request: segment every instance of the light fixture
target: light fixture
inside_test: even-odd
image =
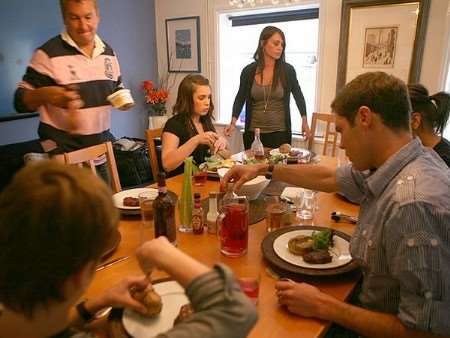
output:
[[[254,7],[258,4],[262,5],[266,3],[274,5],[279,5],[277,4],[283,3],[287,5],[296,3],[300,0],[229,0],[229,5],[231,6],[235,6],[239,8],[242,8],[246,6]]]

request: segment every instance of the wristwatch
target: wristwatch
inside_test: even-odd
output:
[[[76,309],[80,317],[87,323],[88,323],[94,320],[95,319],[95,315],[88,311],[85,305],[86,300],[84,300],[82,301],[76,305]]]
[[[85,323],[89,323],[94,320],[98,319],[109,314],[109,313],[112,309],[112,307],[106,307],[97,312],[93,314],[86,308],[85,304],[87,300],[83,300],[78,304],[76,305],[76,309],[80,317]]]
[[[274,168],[274,164],[269,164],[268,168],[265,174],[265,177],[270,180],[272,179],[273,172]]]

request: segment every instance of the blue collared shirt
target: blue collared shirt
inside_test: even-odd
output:
[[[351,241],[351,254],[360,265],[363,272],[363,281],[360,299],[363,305],[371,310],[394,314],[408,327],[440,334],[448,334],[450,330],[450,170],[434,151],[423,147],[420,140],[416,138],[402,148],[375,171],[363,173],[352,169],[351,165],[337,169],[337,181],[342,193],[353,201],[359,201],[361,206],[358,224]]]

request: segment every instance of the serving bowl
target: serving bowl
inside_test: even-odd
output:
[[[254,200],[258,198],[262,191],[266,188],[270,181],[264,176],[258,176],[253,179],[243,184],[240,189],[237,190],[236,193],[239,196],[246,196],[250,200]],[[223,178],[226,173],[229,169],[227,168],[219,168],[217,172],[220,178]]]

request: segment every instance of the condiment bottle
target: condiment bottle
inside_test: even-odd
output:
[[[204,227],[203,216],[203,210],[201,206],[200,199],[200,193],[196,192],[194,195],[194,208],[192,214],[192,223],[193,233],[196,234],[202,234],[204,230],[203,227]]]
[[[217,206],[217,193],[215,192],[210,192],[209,195],[209,207],[206,219],[208,233],[213,234],[217,234],[217,223],[216,225],[218,215]]]
[[[260,139],[260,128],[255,128],[255,136],[254,140],[251,145],[251,150],[256,160],[264,160],[265,158],[264,151],[264,147]]]
[[[155,233],[155,238],[161,236],[166,236],[170,242],[174,245],[176,245],[176,235],[175,212],[175,204],[171,198],[167,194],[167,189],[165,179],[165,173],[161,171],[158,175],[158,195],[153,202],[154,219]]]

